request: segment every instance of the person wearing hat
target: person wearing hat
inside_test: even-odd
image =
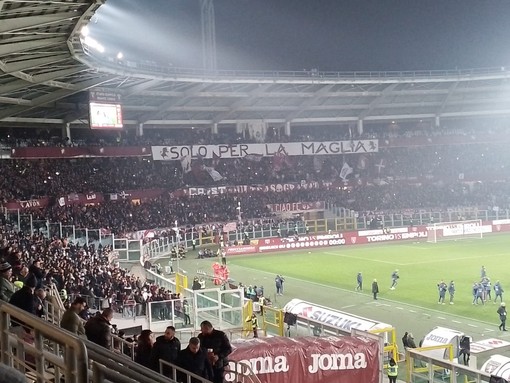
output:
[[[61,328],[69,331],[79,336],[85,336],[85,330],[83,321],[78,314],[85,309],[86,305],[86,300],[82,297],[76,297],[72,303],[70,308],[65,311],[62,317],[60,324]]]
[[[497,311],[501,323],[499,326],[499,330],[503,331],[507,331],[506,328],[506,314],[507,316],[506,308],[506,304],[503,302],[501,302],[500,306]]]
[[[0,300],[7,302],[10,300],[15,291],[15,288],[13,284],[10,280],[12,273],[12,269],[11,265],[7,262],[0,262]]]
[[[31,273],[26,280],[22,288],[14,293],[11,298],[9,302],[10,303],[15,306],[32,314],[36,315],[36,307],[34,297],[34,293],[37,283],[36,277]]]

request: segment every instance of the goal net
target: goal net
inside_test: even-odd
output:
[[[436,223],[427,227],[427,242],[435,243],[448,240],[473,239],[483,239],[483,229],[481,220],[471,220],[469,221],[460,221]]]

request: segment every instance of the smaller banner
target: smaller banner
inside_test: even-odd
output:
[[[273,213],[284,213],[289,212],[296,213],[300,212],[321,210],[325,210],[325,201],[318,201],[316,202],[306,202],[288,203],[270,204],[266,205],[269,210]]]

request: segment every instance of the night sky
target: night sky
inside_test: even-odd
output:
[[[412,70],[498,67],[510,67],[510,1],[505,0],[225,0],[214,0],[218,69],[279,70],[299,70],[315,68],[327,71]],[[100,9],[91,26],[92,36],[101,42],[112,56],[121,50],[127,58],[145,59],[180,67],[201,67],[201,34],[199,0],[107,0],[107,4]]]

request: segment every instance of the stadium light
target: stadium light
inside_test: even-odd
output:
[[[117,57],[118,60],[122,60],[123,58],[124,57],[122,52],[118,52],[116,57]]]
[[[102,45],[96,40],[89,36],[86,36],[83,41],[83,43],[87,45],[88,47],[92,48],[101,53],[104,53],[105,49],[103,45]]]
[[[87,25],[86,25],[82,27],[80,32],[82,36],[86,37],[87,36],[89,35],[90,31]]]

